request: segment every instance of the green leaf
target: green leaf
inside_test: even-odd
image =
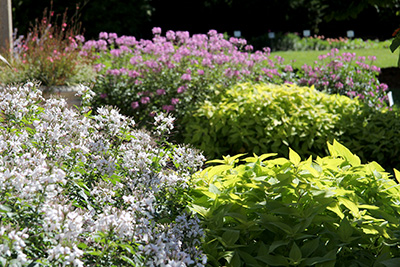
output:
[[[4,57],[0,55],[0,60],[6,64],[11,70],[12,68],[10,64]]]
[[[271,255],[261,255],[263,256],[258,256],[255,258],[265,263],[270,266],[289,266],[289,262],[288,261],[284,256],[280,255],[275,255],[277,256]]]
[[[304,244],[301,248],[302,255],[306,258],[310,256],[318,247],[320,243],[320,239],[319,238],[315,238],[315,239],[307,241]]]
[[[238,251],[241,258],[243,259],[247,266],[258,266],[258,263],[255,257],[254,257],[248,253],[244,251],[240,250],[236,250]]]
[[[341,241],[345,242],[349,242],[351,237],[353,233],[353,229],[350,224],[346,218],[343,218],[338,229],[338,234]]]
[[[12,209],[8,206],[0,204],[0,212],[6,213],[11,211]]]
[[[232,166],[230,165],[217,165],[219,166],[210,167],[204,170],[203,172],[205,172],[210,182],[215,175],[220,175],[225,171],[232,168]]]
[[[231,230],[227,229],[222,235],[222,239],[224,240],[228,247],[233,246],[239,238],[240,234],[240,231],[238,230]]]
[[[231,267],[241,267],[242,265],[242,264],[239,254],[236,252],[234,252],[234,254],[230,261],[230,263],[229,261]]]
[[[338,197],[339,203],[342,204],[349,209],[352,213],[352,215],[358,218],[360,217],[360,213],[358,208],[356,204],[348,199],[342,197]]]
[[[299,155],[294,151],[290,148],[289,149],[289,159],[295,166],[299,166],[298,165],[301,161],[301,159]]]
[[[391,258],[393,259],[389,259],[381,262],[381,264],[385,265],[387,267],[396,267],[400,266],[400,258]]]
[[[390,46],[390,49],[392,53],[400,46],[400,39],[399,37],[395,37],[397,38],[394,38]]]
[[[199,214],[203,217],[206,218],[209,211],[209,209],[207,209],[201,206],[194,204],[192,204],[190,208],[193,211]]]
[[[289,253],[289,256],[292,261],[297,264],[301,261],[302,257],[302,253],[300,249],[295,242],[294,242]]]
[[[123,255],[121,255],[121,259],[128,263],[132,266],[136,266],[135,262],[131,259]]]
[[[214,184],[210,184],[209,187],[209,192],[214,193],[212,194],[220,195],[221,193],[221,192]]]
[[[357,166],[361,165],[361,161],[359,157],[351,153],[351,151],[347,148],[335,140],[333,142],[333,146],[338,153],[342,156],[353,166]]]
[[[268,252],[271,253],[277,248],[281,246],[285,246],[288,245],[289,241],[287,240],[277,240],[273,242],[272,243],[269,248]]]
[[[293,228],[288,225],[284,223],[280,222],[269,222],[268,221],[267,226],[268,224],[276,226],[279,230],[282,230],[288,234],[293,234]]]

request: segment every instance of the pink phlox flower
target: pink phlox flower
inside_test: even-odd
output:
[[[336,88],[341,89],[345,86],[340,82],[337,82],[335,85]]]
[[[106,73],[114,76],[119,76],[121,73],[119,69],[110,69],[106,71]]]
[[[157,62],[153,60],[148,60],[143,63],[147,66],[147,67],[152,68],[154,69],[159,67],[159,66],[158,62]]]
[[[100,63],[96,64],[95,63],[94,67],[93,67],[96,72],[98,72],[102,70],[105,66],[104,64]]]
[[[292,72],[293,70],[292,66],[290,65],[286,65],[284,69],[285,72]]]
[[[211,37],[213,36],[217,36],[218,32],[216,30],[212,29],[210,30],[209,30],[207,34]]]
[[[239,38],[231,37],[229,38],[229,42],[233,44],[233,45],[237,45],[239,40],[237,39]]]
[[[176,52],[180,54],[181,56],[186,57],[190,55],[191,54],[190,50],[186,47],[182,47],[178,48]]]
[[[169,30],[168,32],[167,30],[166,37],[167,39],[171,41],[175,40],[175,32],[171,30]]]
[[[92,48],[96,48],[97,44],[97,42],[93,40],[90,40],[86,42],[85,43],[82,48],[82,49],[87,50],[91,50]]]
[[[171,100],[171,104],[174,105],[178,104],[180,100],[181,99],[176,98],[172,98]]]
[[[191,81],[191,75],[186,73],[182,75],[181,78],[182,80],[187,81]]]
[[[370,66],[371,71],[377,72],[380,73],[381,72],[381,68],[380,68],[376,66],[372,65],[373,66]]]
[[[75,38],[77,41],[83,43],[85,41],[85,37],[82,35],[76,35]]]
[[[119,69],[121,74],[125,74],[129,72],[128,71],[126,68],[123,67]]]
[[[231,68],[227,68],[226,70],[225,68],[224,74],[226,77],[231,78],[233,75],[234,74]]]
[[[198,75],[204,75],[204,70],[201,69],[197,71],[198,73]]]
[[[212,61],[208,58],[203,58],[202,63],[200,63],[204,66],[211,66],[212,65]]]
[[[148,104],[150,101],[150,97],[144,96],[146,97],[142,97],[140,100],[141,103],[144,104]]]
[[[177,93],[182,93],[186,91],[187,87],[185,86],[181,86],[177,88]]]
[[[169,69],[172,69],[176,67],[175,64],[174,64],[171,62],[167,62],[166,65]]]
[[[111,55],[115,57],[119,57],[121,54],[121,50],[119,49],[112,49],[110,52]]]
[[[132,109],[137,109],[139,107],[139,103],[136,101],[132,102],[131,105]]]
[[[153,35],[157,35],[161,34],[162,31],[160,27],[154,27],[152,30]]]
[[[109,33],[108,36],[109,39],[117,39],[118,37],[119,36],[115,33]]]
[[[274,58],[277,60],[278,64],[283,64],[284,60],[284,58],[280,56],[275,56]]]
[[[107,48],[107,42],[105,40],[101,39],[96,42],[96,46],[95,47],[100,50],[106,50]]]
[[[165,95],[166,94],[166,90],[162,89],[157,89],[156,92],[157,95]]]
[[[388,85],[384,83],[383,83],[379,85],[380,89],[385,92],[388,88]]]
[[[349,97],[355,97],[356,96],[356,92],[354,91],[348,91],[347,94]]]
[[[175,53],[172,57],[173,60],[178,63],[181,61],[182,57],[182,55],[178,53]]]
[[[139,63],[143,62],[143,60],[141,56],[139,55],[137,56],[135,56],[131,57],[129,62],[131,63],[129,64],[135,65]]]
[[[167,112],[173,111],[175,108],[173,105],[163,105],[162,108],[164,110]]]
[[[182,43],[185,43],[190,37],[190,36],[189,32],[185,31],[178,31],[177,33],[176,31],[176,36],[178,40]]]
[[[115,40],[116,44],[118,44],[120,46],[124,45],[127,46],[135,46],[137,43],[136,38],[132,36],[125,36],[125,35],[120,37]]]
[[[132,53],[132,49],[131,49],[125,45],[121,45],[119,49],[120,49],[120,51],[127,53]]]
[[[108,39],[108,33],[106,32],[100,32],[99,35],[99,39]]]
[[[135,78],[139,76],[140,74],[140,73],[134,70],[130,70],[129,72],[128,70],[128,76],[132,78]]]

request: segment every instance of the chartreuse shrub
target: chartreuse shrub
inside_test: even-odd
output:
[[[210,101],[204,101],[193,114],[187,115],[183,122],[184,127],[183,136],[186,143],[190,143],[204,151],[208,158],[212,158],[246,152],[258,154],[262,151],[271,151],[284,156],[288,155],[288,147],[292,148],[304,157],[308,155],[327,155],[325,143],[334,139],[338,140],[361,157],[362,162],[377,161],[387,169],[400,168],[400,159],[399,155],[400,147],[400,120],[398,112],[387,109],[378,110],[354,99],[343,96],[326,94],[308,87],[302,87],[288,84],[280,85],[246,83],[236,85],[228,89],[226,93],[221,93]]]
[[[315,155],[326,154],[326,141],[331,141],[341,135],[340,129],[336,129],[335,124],[340,118],[340,114],[358,109],[361,103],[343,96],[329,95],[317,91],[312,87],[300,87],[288,84],[282,85],[244,83],[236,85],[231,88],[217,100],[204,102],[193,114],[186,117],[183,123],[185,125],[184,134],[185,142],[193,144],[204,151],[211,158],[222,155],[246,152],[253,152],[257,154],[263,151],[272,151],[287,156],[288,145],[303,155]]]
[[[361,164],[359,158],[335,140],[332,145],[328,143],[329,156],[321,158],[302,160],[298,154],[290,149],[288,158],[269,159],[273,154],[249,157],[238,163],[241,154],[221,160],[209,161],[220,164],[205,169],[195,177],[195,188],[191,191],[192,201],[191,208],[201,217],[206,236],[202,248],[207,254],[209,263],[213,266],[400,266],[400,213],[400,189],[378,163]],[[396,170],[396,180],[400,178]]]

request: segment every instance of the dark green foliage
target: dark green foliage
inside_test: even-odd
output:
[[[400,265],[399,234],[399,219],[400,189],[384,170],[375,162],[363,165],[359,158],[335,140],[332,145],[328,144],[330,156],[302,161],[299,155],[289,148],[289,158],[268,159],[274,154],[266,154],[244,159],[243,163],[237,164],[239,155],[211,161],[220,165],[207,168],[197,176],[196,187],[192,191],[192,208],[200,217],[204,226],[206,235],[203,247],[212,266],[396,266]]]

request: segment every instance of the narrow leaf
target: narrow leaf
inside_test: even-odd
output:
[[[398,183],[400,184],[400,172],[396,169],[394,167],[394,171],[395,177]]]
[[[302,253],[300,249],[297,245],[298,244],[294,243],[293,244],[289,253],[289,257],[292,259],[294,263],[299,263],[301,261],[302,257]]]

